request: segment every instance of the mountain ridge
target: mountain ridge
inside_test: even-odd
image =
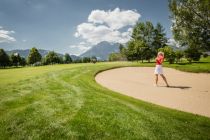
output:
[[[95,45],[90,49],[80,55],[80,57],[90,57],[94,56],[101,60],[108,60],[109,54],[111,53],[115,53],[119,52],[119,45],[121,44],[117,43],[111,43],[104,41],[102,42],[101,42]]]

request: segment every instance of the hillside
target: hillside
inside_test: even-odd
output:
[[[95,56],[99,59],[104,60],[108,60],[108,58],[109,54],[115,52],[119,52],[119,43],[114,43],[112,44],[108,42],[103,41],[105,42],[102,42],[94,46],[90,49],[84,53],[79,56],[82,57],[88,57]]]

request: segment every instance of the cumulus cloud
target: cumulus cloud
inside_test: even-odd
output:
[[[95,44],[100,43],[100,42],[105,41],[113,43],[117,42],[121,43],[125,43],[130,39],[131,31],[132,31],[130,27],[127,32],[121,32],[117,30],[113,30],[110,28],[104,25],[97,25],[99,26],[92,24],[94,23],[83,23],[79,25],[78,24],[77,31],[75,34],[75,37],[81,37],[91,44]]]
[[[10,35],[15,33],[15,31],[12,31],[4,30],[3,27],[0,26],[0,43],[7,42],[8,43],[16,41],[16,39],[15,38]]]
[[[135,10],[120,10],[119,8],[115,8],[113,11],[109,10],[108,11],[100,10],[93,10],[88,17],[88,21],[80,24],[77,27],[76,31],[74,35],[77,38],[82,38],[85,42],[90,44],[90,46],[97,44],[103,41],[106,41],[112,43],[121,43],[123,44],[129,41],[131,37],[133,27],[139,19],[142,16]],[[78,47],[79,50],[87,50],[87,49],[86,45],[82,44],[77,44],[79,45],[72,45],[71,48],[73,47],[74,48]]]
[[[166,44],[170,46],[180,47],[179,43],[172,38],[168,39],[168,40]]]
[[[112,11],[110,10],[106,11],[102,10],[93,10],[90,14],[88,18],[88,22],[85,22],[78,25],[76,33],[73,35],[76,37],[80,37],[93,45],[99,43],[103,41],[106,41],[112,43],[118,42],[119,43],[125,43],[130,40],[130,37],[132,33],[132,29],[131,27],[136,24],[141,15],[135,10],[121,10],[117,8]],[[121,29],[122,28],[127,31],[122,32]]]
[[[141,15],[135,10],[120,10],[119,8],[115,8],[113,11],[109,10],[108,11],[100,10],[93,10],[89,16],[88,19],[89,22],[97,23],[101,24],[105,23],[106,24],[112,29],[119,29],[126,26],[131,25],[135,25],[136,21],[137,22]]]

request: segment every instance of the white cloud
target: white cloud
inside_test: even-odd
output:
[[[136,10],[120,10],[119,8],[115,8],[113,11],[109,10],[108,11],[100,10],[93,10],[89,16],[88,19],[89,22],[102,24],[106,24],[112,29],[119,29],[126,26],[131,25],[135,25],[138,20],[141,16]]]
[[[168,39],[168,40],[166,44],[170,46],[180,47],[179,43],[172,38]]]
[[[100,10],[93,10],[88,17],[88,22],[86,22],[82,23],[77,26],[77,30],[74,35],[77,38],[82,38],[86,44],[81,44],[75,45],[70,46],[70,48],[76,50],[76,48],[78,48],[77,50],[83,51],[83,52],[87,50],[87,43],[91,46],[92,46],[99,43],[103,41],[106,41],[112,43],[121,43],[123,44],[129,41],[131,37],[133,27],[139,19],[142,16],[135,10],[120,10],[119,8],[115,8],[113,11],[109,10],[108,11]]]
[[[129,27],[129,31],[128,31],[121,33],[121,32],[117,30],[113,30],[110,28],[104,25],[97,25],[99,26],[92,24],[94,23],[83,23],[79,25],[78,24],[77,31],[75,34],[75,37],[81,37],[91,44],[95,44],[99,43],[103,41],[111,42],[112,43],[117,42],[122,43],[126,43],[130,38],[130,34],[131,32]]]
[[[90,14],[88,18],[88,22],[82,23],[77,26],[77,30],[75,34],[73,35],[76,37],[80,37],[93,45],[99,43],[103,41],[106,41],[112,43],[118,42],[119,43],[125,43],[130,40],[130,37],[132,32],[132,26],[135,25],[138,20],[140,16],[141,15],[134,10],[121,10],[117,8],[112,11],[110,10],[106,11],[102,10],[93,10]],[[126,30],[126,26],[128,31],[122,32],[119,29],[124,27]],[[128,24],[131,27],[127,28]]]
[[[16,33],[14,32],[16,31],[9,31],[2,29],[4,28],[0,26],[0,43],[7,42],[8,43],[16,41],[17,40],[13,37],[9,35]]]
[[[87,41],[88,42],[94,45],[95,44],[97,44],[103,41],[111,42],[112,43],[117,43],[115,42],[121,43],[125,43],[130,40],[130,39],[132,28],[130,28],[126,31],[125,32],[121,32],[117,30],[113,30],[110,28],[104,25],[95,25],[92,23],[83,23],[79,25],[78,24],[77,31],[75,34],[75,37],[81,37]]]

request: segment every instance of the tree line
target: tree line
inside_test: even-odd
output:
[[[58,54],[53,51],[49,51],[47,55],[43,57],[42,56],[39,52],[34,46],[30,51],[28,57],[26,58],[22,57],[17,53],[13,53],[13,54],[9,56],[4,50],[5,49],[0,49],[0,67],[16,66],[24,66],[29,65],[36,66],[54,64],[61,64],[78,63],[87,63],[91,62],[96,63],[97,59],[96,57],[86,57],[78,59],[77,59],[73,61],[70,55],[67,53],[63,56],[62,57],[58,55]]]
[[[205,57],[209,56],[202,52],[210,51],[210,16],[209,11],[210,7],[210,0],[169,0],[169,9],[171,13],[171,19],[173,23],[172,26],[172,31],[174,38],[178,44],[182,47],[186,48],[184,51],[180,50],[174,51],[172,46],[167,45],[167,40],[165,30],[161,24],[159,23],[155,26],[149,21],[137,23],[134,27],[131,39],[126,45],[119,45],[120,53],[114,53],[110,54],[109,59],[111,61],[122,60],[126,59],[130,61],[141,61],[145,60],[149,61],[155,57],[158,51],[164,51],[166,60],[170,63],[179,62],[182,57],[185,57],[190,63],[193,61],[199,61],[202,54]]]

